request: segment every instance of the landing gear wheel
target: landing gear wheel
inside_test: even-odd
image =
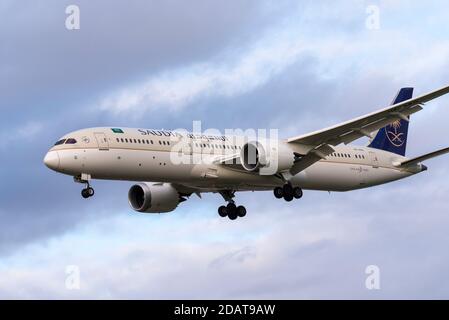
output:
[[[293,190],[293,195],[295,199],[299,199],[302,198],[303,194],[303,192],[301,188],[297,187],[296,186]]]
[[[82,189],[81,193],[82,197],[86,199],[90,197],[89,191],[86,187],[86,189]]]
[[[227,210],[228,217],[230,220],[234,220],[237,219],[238,216],[237,209],[236,205],[233,203],[229,203],[226,208]]]
[[[292,201],[294,196],[293,187],[292,188],[291,184],[285,184],[283,187],[283,193],[284,199],[288,202]]]
[[[86,199],[93,196],[94,194],[95,193],[93,188],[89,186],[84,189],[82,189],[81,193],[82,197]]]
[[[238,217],[245,217],[247,212],[245,207],[243,206],[238,206],[236,210],[237,212]]]
[[[222,217],[226,217],[228,215],[227,211],[227,207],[225,206],[220,206],[218,209],[218,214]]]
[[[284,192],[283,193],[283,188],[279,187],[276,187],[274,190],[274,196],[278,199],[279,199],[283,198]]]

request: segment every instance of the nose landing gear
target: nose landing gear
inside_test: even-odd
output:
[[[93,188],[89,186],[87,187],[83,189],[82,189],[81,193],[82,197],[86,199],[93,196],[94,194],[95,193]]]
[[[82,174],[82,175],[74,177],[74,181],[78,183],[82,183],[86,185],[86,186],[81,192],[82,197],[85,199],[92,197],[95,193],[94,189],[91,187],[89,182],[91,178],[90,179],[90,175],[86,174]]]
[[[301,188],[297,187],[293,187],[290,183],[286,183],[283,187],[276,187],[274,190],[274,196],[279,199],[284,198],[287,202],[291,202],[294,199],[298,199],[302,198],[303,194],[303,192]]]

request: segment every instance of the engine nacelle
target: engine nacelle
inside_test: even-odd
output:
[[[167,183],[154,183],[152,184],[144,182],[132,186],[128,193],[129,204],[135,211],[147,213],[158,213],[171,212],[177,207],[180,202],[185,200],[171,184]]]
[[[241,163],[244,169],[251,172],[258,172],[262,175],[270,175],[288,170],[293,166],[295,159],[295,153],[288,144],[282,141],[274,140],[267,140],[265,141],[254,141],[246,143],[243,147],[240,155],[241,159]]]

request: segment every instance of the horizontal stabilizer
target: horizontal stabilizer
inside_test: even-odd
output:
[[[399,166],[402,167],[412,166],[420,163],[426,160],[443,155],[447,153],[449,153],[449,148],[445,148],[440,150],[411,159],[400,163]]]

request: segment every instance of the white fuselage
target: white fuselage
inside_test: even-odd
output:
[[[176,148],[179,137],[167,131],[135,129],[127,129],[122,133],[113,132],[110,128],[93,128],[81,130],[66,135],[61,139],[74,139],[76,143],[56,145],[50,149],[45,159],[46,164],[54,170],[75,177],[83,175],[93,179],[163,182],[169,182],[201,190],[213,191],[227,188],[240,191],[249,190],[269,190],[284,183],[277,175],[263,175],[219,164],[214,161],[218,156],[230,156],[241,152],[242,143],[236,143],[231,139],[220,137],[191,136],[187,147]],[[304,189],[334,191],[345,191],[369,187],[401,179],[422,171],[420,167],[404,170],[393,165],[406,159],[393,153],[366,147],[350,146],[335,147],[335,152],[296,175],[290,180],[293,185]],[[184,159],[184,163],[177,163],[180,158]]]

